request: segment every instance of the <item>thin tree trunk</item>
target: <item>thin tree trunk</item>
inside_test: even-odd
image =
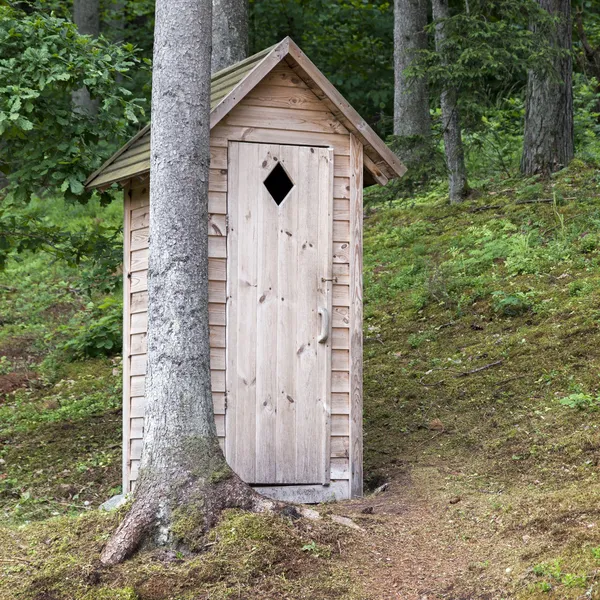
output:
[[[458,102],[458,94],[456,89],[452,87],[447,87],[441,91],[441,106],[443,133],[446,162],[449,180],[449,198],[451,203],[459,203],[465,198],[468,189]],[[435,33],[436,52],[443,53],[446,42],[445,20],[450,17],[448,0],[432,0],[433,17],[436,22]]]
[[[216,72],[244,59],[248,56],[249,33],[248,0],[213,0],[213,20],[212,39],[213,43],[212,54],[212,73]]]
[[[572,87],[572,60],[571,49],[572,45],[571,4],[570,0],[538,0],[541,7],[553,16],[558,17],[558,21],[552,25],[544,24],[548,29],[548,41],[555,50],[564,51],[564,55],[556,57],[553,62],[553,73],[529,72],[527,89],[523,155],[521,161],[521,170],[526,175],[542,174],[546,176],[568,165],[574,155],[573,96]]]
[[[410,78],[405,71],[414,64],[418,51],[427,49],[427,35],[425,29],[427,22],[427,0],[394,0],[394,62],[395,84],[394,111],[394,134],[407,139],[399,153],[405,161],[411,162],[411,156],[418,154],[418,150],[431,135],[431,122],[429,108],[429,92],[426,77]]]
[[[80,34],[94,37],[98,37],[100,30],[100,11],[99,0],[74,0],[73,5],[73,20]],[[72,93],[72,101],[74,110],[85,114],[94,115],[98,112],[98,102],[92,99],[87,88],[84,87]]]
[[[157,0],[153,70],[152,103],[148,341],[145,431],[140,471],[130,511],[103,551],[101,559],[104,564],[114,564],[123,560],[142,543],[168,546],[184,550],[198,550],[206,530],[213,525],[223,509],[231,507],[256,510],[272,508],[276,504],[260,496],[238,478],[228,466],[218,443],[211,392],[208,314],[208,199],[210,84],[211,0]]]

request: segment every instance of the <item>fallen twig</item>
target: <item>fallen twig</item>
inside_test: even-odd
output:
[[[463,377],[480,372],[499,365],[503,363],[503,360],[499,360],[494,362],[468,371],[462,372],[461,373],[456,376],[458,377]]]

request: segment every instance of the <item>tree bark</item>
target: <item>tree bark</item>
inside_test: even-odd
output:
[[[458,93],[456,88],[448,86],[442,90],[440,99],[442,116],[442,123],[446,163],[448,171],[449,183],[449,198],[451,203],[460,203],[468,193],[468,189],[458,102]],[[432,0],[433,17],[436,22],[435,34],[436,51],[443,55],[447,37],[445,20],[450,17],[448,0]]]
[[[406,73],[406,69],[413,66],[419,50],[427,50],[427,35],[425,29],[427,22],[427,2],[423,0],[394,0],[394,62],[395,84],[394,111],[394,134],[406,138],[406,148],[400,151],[401,157],[409,163],[415,145],[418,149],[431,134],[431,121],[429,107],[429,93],[426,77],[410,78]]]
[[[100,30],[100,11],[99,0],[74,0],[73,5],[73,20],[80,34],[94,37],[98,37]],[[75,111],[85,114],[94,115],[98,112],[98,102],[92,99],[86,87],[83,87],[72,93],[72,102]]]
[[[547,30],[549,44],[558,52],[564,51],[553,60],[552,72],[546,73],[531,70],[528,75],[523,155],[521,161],[521,171],[528,176],[539,174],[546,176],[568,165],[574,155],[573,96],[572,87],[572,39],[571,6],[570,0],[537,0],[541,7],[553,16],[558,18],[558,22],[543,25]],[[541,25],[533,25],[534,29]]]
[[[141,466],[131,509],[103,551],[100,560],[107,565],[121,562],[142,544],[163,545],[182,550],[199,550],[205,532],[213,525],[223,509],[233,507],[260,511],[274,507],[275,503],[257,494],[231,471],[219,446],[215,424],[211,391],[208,313],[208,188],[210,117],[211,0],[157,0],[153,68],[152,99],[148,340],[145,429]]]
[[[213,0],[213,18],[212,39],[213,43],[212,56],[212,73],[216,72],[244,59],[248,56],[249,34],[248,0]]]

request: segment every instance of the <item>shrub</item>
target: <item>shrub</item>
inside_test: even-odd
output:
[[[114,298],[110,297],[103,300],[100,304],[88,303],[85,311],[78,313],[74,319],[74,323],[65,327],[70,335],[68,340],[59,345],[59,350],[63,351],[69,358],[76,360],[91,357],[110,356],[120,352],[122,343],[122,303]]]

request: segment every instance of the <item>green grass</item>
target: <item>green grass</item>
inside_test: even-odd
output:
[[[594,166],[577,161],[548,182],[518,179],[484,180],[462,206],[447,206],[443,185],[408,201],[369,205],[365,220],[365,479],[370,488],[410,472],[434,504],[445,493],[470,499],[447,509],[446,515],[475,540],[489,531],[517,542],[504,557],[515,575],[505,586],[506,597],[566,599],[600,595],[596,577],[600,544],[600,423],[598,419],[600,388],[600,177]],[[229,515],[214,535],[215,546],[201,556],[166,562],[155,554],[145,554],[110,573],[96,570],[97,552],[119,515],[105,516],[89,510],[120,489],[120,359],[116,356],[73,360],[86,355],[88,324],[113,316],[100,312],[107,295],[88,296],[79,285],[79,272],[42,255],[10,263],[0,280],[0,509],[6,524],[1,532],[7,551],[32,562],[2,563],[1,598],[99,598],[189,598],[210,593],[210,597],[319,598],[359,598],[363,592],[336,549],[337,531],[320,526],[315,529],[265,517]],[[78,224],[105,213],[93,205],[71,216]],[[495,562],[483,554],[478,564],[485,564],[490,577]],[[54,205],[49,213],[57,219],[66,207]],[[61,582],[68,580],[75,592],[70,597]],[[77,352],[68,351],[71,341],[78,340]],[[520,538],[528,537],[527,547],[519,548]],[[109,219],[120,216],[113,206]]]

